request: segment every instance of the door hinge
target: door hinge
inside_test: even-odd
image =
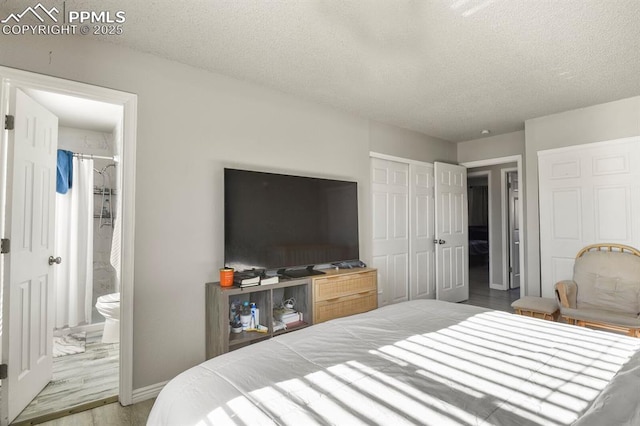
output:
[[[6,364],[0,364],[0,379],[7,379],[8,377],[8,365]]]
[[[5,115],[5,130],[14,130],[14,116],[12,115]]]
[[[0,254],[6,254],[10,252],[10,239],[1,238],[0,249]]]

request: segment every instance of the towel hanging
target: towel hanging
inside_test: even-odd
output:
[[[56,191],[65,195],[72,186],[73,180],[73,168],[72,161],[73,153],[69,151],[57,149],[57,166],[56,187]]]

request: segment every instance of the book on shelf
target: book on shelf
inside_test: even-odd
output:
[[[303,321],[303,316],[301,312],[290,312],[292,313],[283,314],[280,319],[281,322],[285,323],[285,325],[289,326],[290,324],[297,323]]]
[[[286,324],[293,322],[296,322],[300,320],[299,316],[297,312],[293,312],[295,313],[285,314],[279,319]]]
[[[245,287],[259,285],[260,283],[260,276],[254,273],[250,272],[236,272],[234,275],[234,283],[236,286]]]
[[[287,308],[281,307],[274,307],[273,309],[273,313],[274,319],[282,321],[282,318],[288,315],[294,314],[296,313],[294,309]]]
[[[266,285],[275,284],[279,283],[279,278],[276,274],[276,276],[269,276],[265,277],[260,280],[260,285]]]
[[[245,279],[240,281],[234,280],[234,281],[235,286],[242,287],[240,288],[246,287],[257,286],[260,284],[259,279]]]

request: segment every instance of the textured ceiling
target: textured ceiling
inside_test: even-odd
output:
[[[150,1],[104,0],[100,1],[66,0],[66,9],[126,11],[124,35],[103,37],[107,41],[266,86],[378,120],[452,141],[475,139],[485,127],[496,135],[522,129],[526,119],[624,98],[640,94],[640,0],[322,0],[275,1],[257,0],[196,0]],[[35,2],[7,0],[2,9],[16,10]]]

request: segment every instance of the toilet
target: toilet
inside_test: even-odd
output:
[[[97,311],[105,318],[105,323],[103,332],[102,343],[115,343],[119,342],[119,335],[120,327],[119,323],[120,315],[120,293],[113,293],[98,297],[96,304]]]

